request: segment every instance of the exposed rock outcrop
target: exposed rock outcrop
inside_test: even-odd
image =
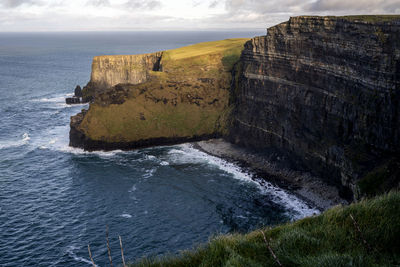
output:
[[[343,188],[342,192],[350,191],[358,198],[360,194],[360,182],[369,173],[374,171],[388,161],[398,157],[400,150],[400,121],[400,17],[387,18],[371,17],[293,17],[289,21],[270,28],[267,35],[254,38],[245,44],[238,69],[237,86],[233,94],[234,108],[229,138],[232,142],[261,150],[276,149],[294,161],[298,167],[304,167],[324,176],[327,181]],[[393,177],[392,186],[399,182],[399,177]]]
[[[80,97],[84,96],[82,94],[82,90],[80,86],[78,85],[77,85],[74,91],[75,98],[76,97]]]
[[[78,85],[77,85],[74,91],[74,96],[65,98],[66,104],[76,104],[85,103],[89,102],[90,99],[82,98],[82,96],[83,96],[81,87]]]
[[[93,59],[90,83],[99,91],[107,89],[118,84],[137,84],[146,82],[150,76],[149,71],[160,71],[161,67],[160,60],[161,62],[162,52],[158,52],[154,53],[137,55],[127,55],[105,56],[97,56]]]

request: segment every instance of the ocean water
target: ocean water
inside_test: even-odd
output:
[[[264,33],[258,32],[123,32],[111,33],[0,33],[0,266],[91,266],[86,245],[90,244],[94,260],[98,266],[108,266],[105,232],[108,224],[111,249],[114,263],[121,263],[118,235],[122,237],[126,261],[143,256],[155,256],[190,248],[209,239],[212,235],[237,231],[245,232],[263,225],[271,225],[310,215],[317,211],[291,194],[268,183],[260,183],[259,178],[236,165],[198,151],[189,144],[152,148],[130,151],[95,152],[91,153],[68,147],[69,118],[87,105],[68,106],[63,99],[70,95],[77,84],[84,85],[89,81],[92,56],[106,54],[130,54],[151,52],[174,48],[199,42],[235,37],[250,37]]]

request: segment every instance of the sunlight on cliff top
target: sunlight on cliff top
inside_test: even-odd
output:
[[[171,50],[167,50],[166,52],[171,60],[177,60],[181,59],[194,57],[208,54],[222,52],[229,49],[235,48],[242,49],[243,47],[243,43],[249,38],[237,38],[233,39],[228,39],[217,41],[205,42],[192,45]]]

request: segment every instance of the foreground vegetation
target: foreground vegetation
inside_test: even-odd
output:
[[[143,259],[129,266],[280,266],[336,266],[398,266],[400,262],[400,192],[393,192],[373,199],[363,201],[344,207],[335,207],[318,216],[310,217],[294,222],[272,228],[265,228],[245,235],[237,234],[224,235],[212,239],[208,244],[200,246],[192,251],[184,251],[178,256],[169,256],[161,258]]]

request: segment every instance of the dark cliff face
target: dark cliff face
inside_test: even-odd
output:
[[[355,196],[359,196],[359,180],[398,156],[400,148],[400,125],[399,121],[400,81],[400,18],[389,21],[366,22],[337,17],[295,17],[286,22],[268,29],[267,36],[257,37],[246,43],[239,68],[236,87],[233,93],[234,105],[232,124],[229,137],[232,142],[262,150],[274,148],[291,157],[298,165],[314,171],[331,183],[351,190]]]

